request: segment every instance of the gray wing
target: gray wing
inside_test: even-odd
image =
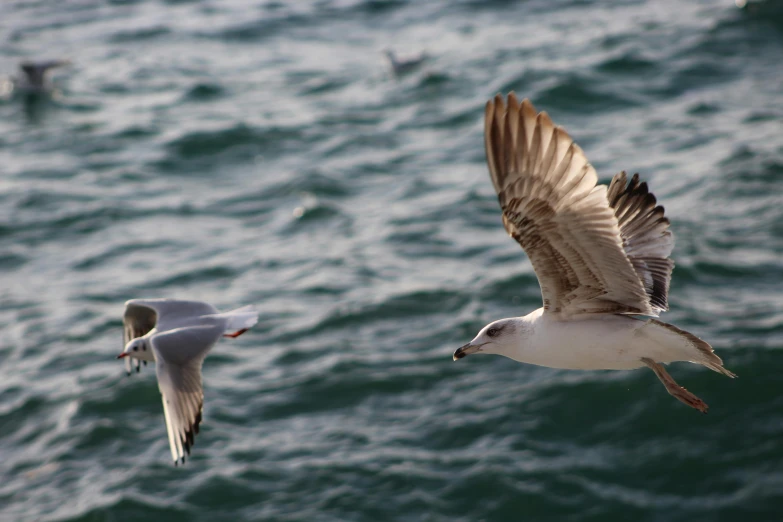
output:
[[[123,348],[133,339],[144,336],[156,326],[158,316],[156,311],[148,306],[144,305],[142,301],[131,300],[126,302],[126,306],[123,318],[124,331],[123,332]],[[139,371],[141,361],[130,356],[125,358],[125,364],[127,372],[130,373],[134,364],[137,371]]]
[[[508,97],[508,107],[500,95],[487,103],[485,114],[485,143],[488,165],[503,214],[503,222],[507,232],[519,242],[529,257],[540,283],[545,311],[565,316],[610,313],[657,315],[649,303],[647,293],[624,249],[618,221],[607,199],[607,186],[597,185],[597,175],[582,151],[562,128],[556,127],[545,112],[538,114],[528,100],[519,103],[512,92]]]
[[[41,67],[40,64],[29,62],[24,62],[20,64],[20,68],[26,76],[26,80],[29,85],[42,86],[44,82],[44,76],[46,71],[46,67]]]
[[[127,301],[123,319],[124,326],[123,347],[131,340],[145,335],[155,327],[157,322],[157,313],[154,309],[147,306],[138,301]]]
[[[651,307],[657,312],[668,311],[668,303],[667,299],[674,262],[668,258],[673,249],[674,239],[669,227],[669,221],[664,214],[664,208],[656,205],[657,201],[654,195],[650,193],[645,182],[640,182],[638,174],[634,174],[629,184],[625,171],[614,176],[609,187],[607,197],[618,221],[624,250],[644,287]]]
[[[139,306],[151,309],[157,314],[157,322],[156,326],[159,331],[164,331],[174,327],[180,327],[183,319],[193,318],[205,315],[210,315],[219,313],[215,307],[208,303],[200,301],[171,299],[135,299],[126,302],[126,307],[131,306]]]
[[[189,455],[202,419],[203,403],[203,394],[201,374],[202,363],[208,352],[223,333],[222,326],[197,326],[181,328],[154,335],[151,340],[156,359],[156,372],[163,403],[164,413],[172,458],[175,463],[185,461],[185,454]]]
[[[23,71],[27,79],[28,84],[35,86],[43,86],[44,84],[46,72],[51,69],[65,65],[68,65],[70,62],[66,60],[51,60],[47,61],[41,61],[37,62],[27,61],[19,63],[19,68]]]

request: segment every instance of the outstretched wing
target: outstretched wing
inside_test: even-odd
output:
[[[175,463],[185,461],[185,454],[189,455],[202,419],[203,403],[203,393],[201,375],[202,363],[209,350],[224,332],[222,325],[211,326],[197,326],[181,328],[154,335],[151,340],[152,347],[155,352],[157,377],[162,398],[171,454]]]
[[[646,182],[640,182],[638,174],[634,174],[629,184],[625,171],[614,176],[608,190],[607,197],[618,221],[624,250],[646,291],[650,305],[656,313],[668,310],[667,298],[674,262],[668,258],[673,249],[674,239],[669,227],[669,221],[664,214],[664,208],[656,205],[656,197],[649,191]]]
[[[45,77],[48,70],[71,63],[67,60],[49,60],[47,61],[24,61],[19,64],[19,67],[25,75],[26,79],[26,84],[32,87],[43,87],[45,82]]]
[[[485,143],[488,165],[503,214],[503,223],[508,233],[520,243],[530,259],[540,283],[545,311],[565,316],[610,313],[656,315],[648,300],[644,287],[624,250],[617,218],[607,199],[607,186],[596,186],[597,175],[582,151],[562,128],[556,127],[546,113],[537,114],[532,104],[526,99],[520,104],[514,94],[509,93],[507,107],[500,94],[487,103],[485,114]]]
[[[158,331],[162,331],[183,326],[182,321],[205,315],[217,314],[218,310],[210,304],[205,302],[199,301],[172,299],[135,299],[126,302],[126,307],[131,306],[139,306],[151,309],[157,314],[157,322],[156,326]]]

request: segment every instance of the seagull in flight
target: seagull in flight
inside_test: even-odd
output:
[[[427,54],[422,52],[406,55],[397,55],[392,49],[385,49],[383,52],[387,59],[392,73],[396,76],[402,76],[411,72],[418,68],[427,58]]]
[[[629,181],[624,171],[614,176],[609,186],[597,184],[597,172],[564,129],[555,126],[546,112],[538,113],[527,98],[520,103],[513,92],[508,94],[507,104],[499,94],[487,103],[485,111],[485,148],[490,175],[500,203],[504,228],[525,250],[540,283],[544,306],[523,317],[500,319],[485,326],[472,341],[454,351],[454,361],[475,353],[499,354],[520,362],[554,368],[584,370],[650,368],[674,398],[706,414],[708,404],[675,382],[662,364],[678,361],[694,362],[729,377],[734,377],[708,343],[684,330],[655,318],[668,308],[667,296],[674,262],[669,258],[674,242],[664,210],[636,173]]]
[[[156,361],[156,373],[163,402],[163,407],[172,458],[175,464],[185,462],[185,454],[189,455],[202,419],[203,397],[201,370],[203,361],[209,351],[221,337],[236,338],[257,323],[258,313],[251,305],[222,313],[206,302],[168,299],[135,299],[126,302],[123,320],[125,349],[117,358],[124,358],[129,376],[134,365],[138,373],[142,362]]]
[[[3,82],[3,86],[0,86],[0,90],[10,93],[14,91],[31,94],[47,93],[53,89],[49,77],[49,71],[56,68],[69,65],[69,60],[59,60],[37,61],[24,61],[19,64],[20,75]]]

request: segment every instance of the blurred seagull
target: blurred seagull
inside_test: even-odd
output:
[[[214,344],[222,337],[237,337],[257,323],[258,313],[251,305],[227,312],[221,313],[206,302],[167,299],[127,300],[123,319],[125,349],[117,358],[125,358],[127,371],[130,376],[133,363],[138,373],[141,362],[155,361],[159,388],[162,395],[164,413],[172,457],[175,464],[185,461],[185,454],[189,454],[202,419],[203,397],[201,370],[203,360]]]
[[[734,377],[707,343],[692,334],[656,319],[639,319],[634,316],[655,316],[668,309],[667,297],[673,264],[669,258],[674,240],[662,208],[636,173],[628,183],[625,171],[614,176],[609,187],[597,184],[597,173],[564,129],[555,126],[545,112],[537,113],[527,98],[520,104],[513,92],[508,94],[507,106],[500,94],[487,103],[485,113],[485,146],[489,170],[500,203],[504,228],[525,250],[537,275],[543,296],[543,307],[523,317],[503,319],[487,324],[472,341],[454,351],[454,361],[474,353],[500,354],[520,362],[556,368],[588,370],[605,369],[627,370],[647,366],[654,372],[672,396],[705,414],[709,406],[696,396],[677,384],[661,364],[679,361],[694,362],[729,377]]]
[[[71,64],[68,60],[50,60],[37,62],[31,61],[24,61],[19,64],[19,68],[21,72],[19,76],[11,78],[11,89],[17,91],[32,94],[50,92],[52,88],[48,73],[53,69]]]
[[[427,55],[423,52],[401,56],[397,56],[391,49],[385,49],[384,53],[388,60],[391,70],[397,77],[411,72],[417,68],[427,59]]]

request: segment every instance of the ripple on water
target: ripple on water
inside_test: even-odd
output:
[[[427,313],[434,305],[442,313],[457,310],[466,303],[466,297],[461,293],[444,289],[436,290],[421,290],[400,295],[392,296],[379,303],[362,303],[355,306],[346,306],[338,307],[331,313],[320,321],[311,331],[307,332],[308,336],[321,332],[331,330],[337,330],[352,326],[362,327],[369,320],[395,321],[404,318],[420,317],[421,312]]]
[[[597,70],[606,73],[620,75],[643,75],[647,73],[652,74],[656,69],[656,64],[654,60],[645,58],[634,51],[627,51],[618,56],[608,58],[597,66]]]
[[[192,131],[171,140],[166,145],[167,154],[164,158],[156,162],[155,167],[168,172],[187,172],[190,176],[194,173],[191,168],[195,163],[202,168],[230,163],[249,161],[262,154],[268,160],[281,154],[287,149],[301,147],[301,142],[305,138],[300,128],[286,127],[256,128],[243,123],[239,123],[229,127],[215,130]]]
[[[553,85],[540,90],[535,97],[535,103],[538,108],[547,107],[549,111],[556,109],[585,114],[602,113],[609,111],[618,111],[640,106],[640,102],[635,100],[627,93],[617,90],[608,90],[602,87],[594,79],[573,74],[569,74],[561,77],[555,81]]]
[[[244,43],[257,44],[277,36],[282,32],[310,27],[313,21],[311,17],[303,14],[291,12],[272,15],[266,14],[261,17],[248,21],[244,21],[238,24],[232,24],[215,31],[202,32],[201,35],[207,38]]]
[[[87,256],[74,262],[72,269],[80,271],[89,271],[101,265],[111,262],[130,251],[138,252],[142,252],[146,250],[156,250],[163,247],[168,247],[172,245],[168,242],[155,242],[133,241],[116,245],[111,245],[107,248],[99,252]]]
[[[147,40],[154,40],[171,34],[171,30],[168,26],[162,25],[155,25],[151,26],[118,31],[111,36],[110,41],[113,43],[134,43]]]
[[[119,499],[94,508],[85,510],[81,513],[60,518],[63,522],[90,522],[95,520],[116,519],[135,520],[152,517],[158,517],[162,520],[181,521],[192,521],[194,516],[192,510],[169,502],[157,501],[147,498],[128,498],[124,496]]]
[[[226,95],[225,88],[216,83],[201,82],[190,87],[184,97],[183,101],[194,102],[209,102],[220,98]]]

